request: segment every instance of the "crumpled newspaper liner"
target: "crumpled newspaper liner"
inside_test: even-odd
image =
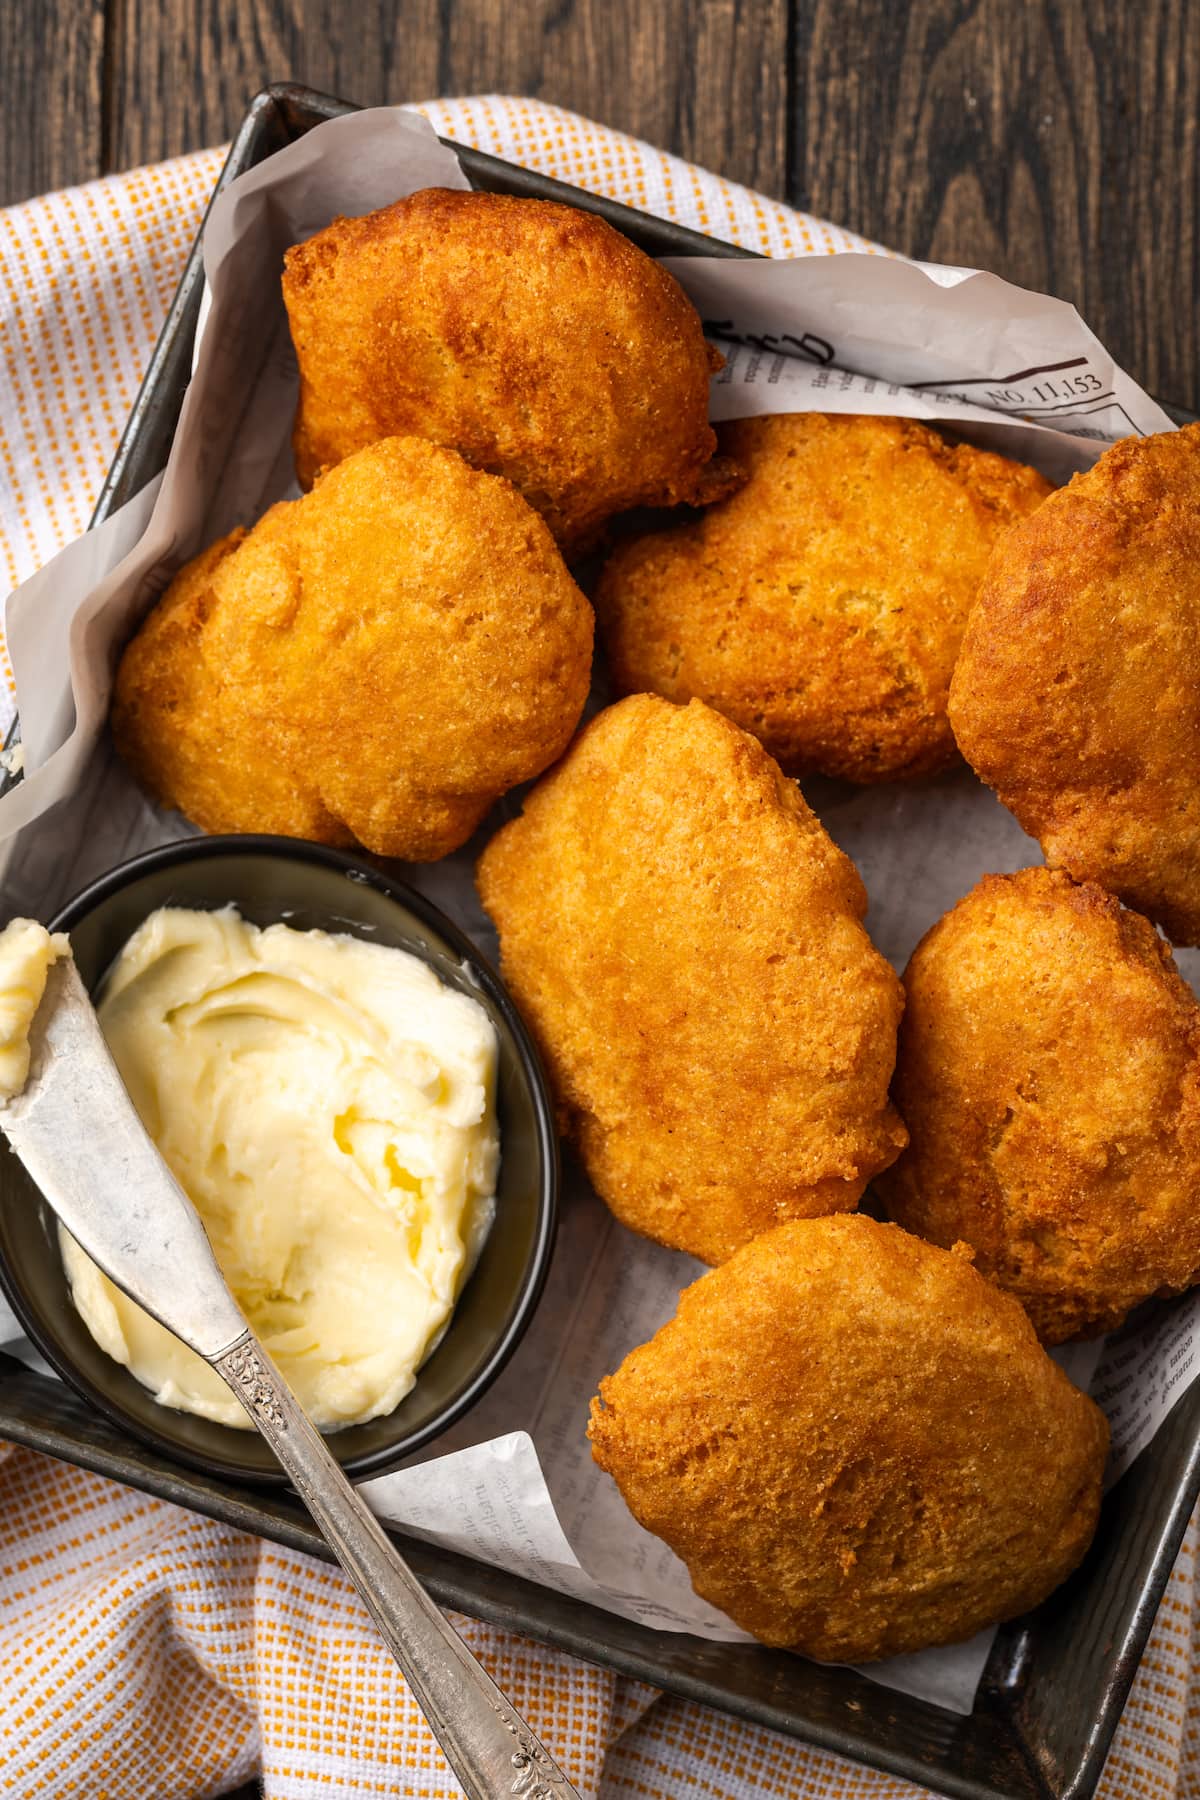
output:
[[[96,872],[189,828],[149,805],[116,761],[103,734],[115,658],[131,627],[183,562],[214,538],[295,490],[289,445],[297,376],[278,285],[282,252],[341,213],[361,214],[426,185],[468,186],[455,157],[417,114],[380,108],[326,123],[237,180],[214,204],[204,240],[210,305],[167,471],[103,525],[66,548],[11,596],[6,617],[25,748],[25,780],[0,801],[6,911],[45,915]],[[1117,365],[1069,305],[973,271],[924,266],[878,255],[843,254],[783,262],[667,258],[728,360],[713,384],[713,417],[800,410],[897,414],[951,424],[967,438],[1026,459],[1060,482],[1121,436],[1173,428],[1167,417]],[[544,1301],[513,1361],[478,1406],[422,1462],[364,1486],[380,1515],[428,1538],[656,1628],[734,1641],[743,1635],[696,1597],[678,1560],[630,1518],[612,1482],[593,1465],[584,1434],[588,1405],[600,1378],[674,1312],[679,1292],[703,1267],[620,1228],[569,1161],[561,1233]],[[919,784],[863,789],[820,779],[804,783],[809,801],[864,875],[875,943],[900,968],[921,933],[986,871],[1008,871],[1039,860],[1039,851],[987,790],[962,769]],[[1103,1348],[1081,1347],[1063,1358],[1075,1379],[1091,1386],[1114,1422],[1114,1476],[1139,1452],[1198,1369],[1198,1300],[1186,1299]],[[969,1711],[993,1633],[866,1670],[875,1680],[961,1712]],[[472,886],[474,854],[520,798],[510,794],[464,852],[405,873],[495,957],[495,939]],[[17,1337],[16,1321],[0,1317],[0,1340]]]

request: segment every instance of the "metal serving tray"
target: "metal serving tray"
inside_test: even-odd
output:
[[[972,1713],[966,1718],[884,1688],[847,1669],[815,1665],[791,1654],[650,1630],[488,1566],[395,1534],[438,1602],[652,1684],[965,1800],[1083,1800],[1092,1795],[1200,1486],[1199,1383],[1183,1396],[1157,1436],[1106,1498],[1096,1539],[1082,1568],[1039,1611],[1000,1632]],[[189,1472],[116,1432],[66,1387],[0,1354],[0,1435],[281,1543],[331,1559],[304,1509],[290,1494],[257,1492]],[[98,524],[164,467],[186,386],[203,281],[199,241],[191,254],[93,518]],[[471,183],[484,189],[561,200],[599,214],[650,253],[734,256],[751,254],[467,148],[455,146]],[[300,87],[279,84],[255,97],[234,142],[217,189],[318,124],[355,108]]]

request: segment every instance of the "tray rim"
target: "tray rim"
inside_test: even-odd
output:
[[[877,1685],[849,1670],[831,1670],[755,1646],[749,1659],[836,1676],[845,1693],[842,1718],[803,1717],[792,1701],[742,1693],[706,1669],[714,1654],[744,1647],[711,1644],[683,1633],[657,1633],[528,1581],[392,1531],[439,1601],[598,1664],[880,1770],[967,1800],[1085,1800],[1093,1793],[1200,1487],[1200,1383],[1181,1399],[1161,1436],[1185,1437],[1176,1457],[1184,1466],[1168,1510],[1156,1520],[1157,1537],[1081,1755],[1068,1766],[1055,1766],[1047,1745],[1027,1741],[1017,1720],[1037,1675],[1030,1631],[1020,1624],[1002,1629],[1016,1645],[1008,1670],[981,1687],[973,1713],[961,1716]],[[330,1553],[298,1504],[234,1485],[195,1475],[109,1430],[110,1443],[73,1394],[65,1410],[52,1382],[0,1353],[0,1435],[330,1561]],[[266,87],[251,101],[216,183],[88,527],[97,525],[149,478],[136,464],[145,439],[175,417],[190,374],[190,350],[203,281],[200,247],[211,203],[236,176],[323,121],[360,108],[288,81]],[[756,257],[758,253],[711,238],[445,138],[475,185],[506,187],[593,210],[629,236],[652,238],[656,254]],[[947,1740],[944,1753],[884,1742],[866,1727],[873,1712]],[[996,1786],[997,1763],[984,1776],[973,1770],[978,1739],[989,1738],[1013,1785]],[[966,1763],[946,1761],[955,1739]],[[83,1417],[69,1424],[60,1416],[73,1408]],[[689,1654],[663,1664],[672,1648]],[[1171,407],[1178,423],[1194,415]]]

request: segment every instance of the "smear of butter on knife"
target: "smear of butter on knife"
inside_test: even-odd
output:
[[[65,933],[50,934],[40,923],[20,917],[10,922],[0,934],[0,1102],[11,1100],[22,1092],[29,1074],[30,1060],[29,1031],[45,991],[48,970],[55,961],[72,953]]]

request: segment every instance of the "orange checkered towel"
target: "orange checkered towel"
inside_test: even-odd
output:
[[[461,1792],[349,1585],[337,1570],[24,1450],[0,1450],[0,1794],[43,1800],[203,1800],[260,1773],[269,1800],[347,1800],[351,1796],[451,1797]],[[55,194],[0,214],[0,571],[13,587],[85,525],[224,154],[218,149]],[[538,1730],[587,1800],[739,1800],[764,1796],[801,1800],[915,1795],[919,1790],[469,1621],[457,1621],[476,1652]],[[532,101],[491,97],[432,103],[422,109],[442,134],[700,229],[782,256],[868,248],[861,240],[584,119]],[[1169,1587],[1100,1787],[1104,1800],[1200,1795],[1200,1690],[1193,1523]]]

